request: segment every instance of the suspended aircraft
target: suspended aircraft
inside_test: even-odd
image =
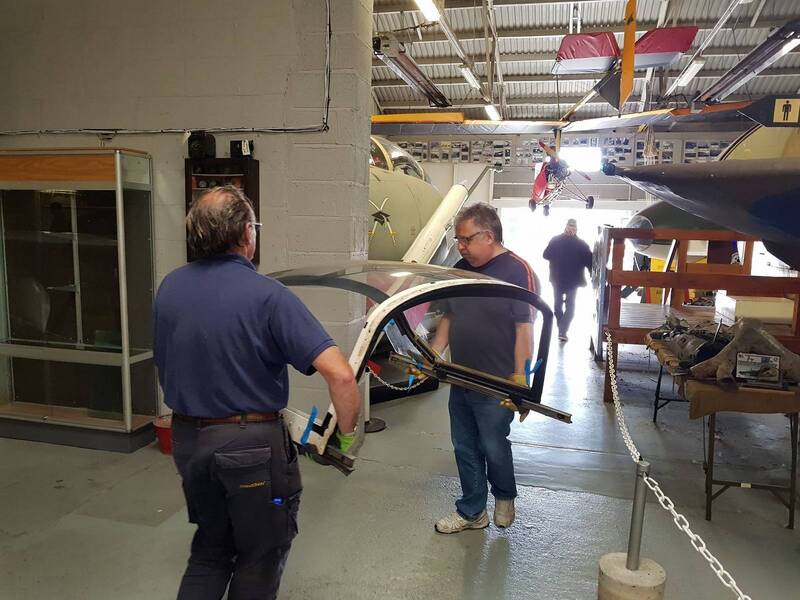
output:
[[[656,165],[637,167],[621,167],[609,162],[604,167],[604,171],[664,200],[674,206],[723,227],[761,237],[767,250],[794,269],[800,269],[800,144],[800,128],[767,127],[758,125],[743,135],[715,162],[692,164]],[[800,98],[796,98],[798,108],[800,112]]]
[[[591,209],[594,205],[594,197],[583,194],[579,188],[569,180],[572,173],[577,173],[587,180],[591,179],[588,175],[576,169],[571,168],[567,162],[559,156],[558,149],[539,141],[540,146],[549,159],[541,163],[537,163],[536,168],[537,173],[534,180],[529,206],[532,211],[536,210],[537,206],[542,205],[545,216],[549,215],[549,207],[556,199],[574,199],[585,203],[587,208]],[[561,136],[557,135],[556,140],[557,145]]]

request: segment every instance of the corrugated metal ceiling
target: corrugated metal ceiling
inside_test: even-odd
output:
[[[560,2],[527,4],[522,0],[518,4],[495,6],[495,18],[500,36],[499,45],[503,73],[510,79],[506,82],[506,96],[510,102],[581,96],[590,90],[596,79],[563,77],[558,83],[553,79],[548,79],[561,38],[569,30],[570,3]],[[756,26],[751,28],[751,20],[760,3],[756,0],[737,8],[725,29],[714,38],[709,48],[738,49],[739,54],[709,55],[705,66],[689,87],[695,91],[711,84],[718,74],[732,68],[738,60],[767,37],[769,29],[765,26],[800,17],[800,0],[766,0]],[[421,68],[438,83],[454,105],[480,102],[478,94],[462,81],[453,47],[445,40],[431,40],[430,36],[441,37],[441,28],[435,25],[422,27],[422,41],[414,31],[403,31],[397,34],[406,44],[409,54],[422,62]],[[475,71],[481,76],[485,76],[485,48],[480,0],[475,0],[474,7],[447,9],[445,13],[451,27],[458,34],[467,53],[476,59]],[[797,93],[800,89],[800,52],[781,58],[771,68],[772,75],[758,77],[737,93],[748,93],[757,96],[773,93]],[[716,22],[731,0],[672,1],[668,23],[687,24]],[[396,85],[397,77],[385,66],[373,66],[371,75],[376,83],[389,81],[393,84],[375,86],[376,97],[382,105],[393,106],[402,103],[419,103],[425,99],[406,86]],[[618,28],[623,19],[624,0],[582,2],[580,9],[583,26]],[[385,32],[412,27],[423,23],[421,12],[379,12],[385,7],[398,5],[397,0],[374,0],[375,14],[373,19],[375,32]],[[557,107],[550,105],[509,105],[509,117],[518,119],[556,116]],[[637,14],[638,23],[656,23],[662,0],[639,0]],[[579,112],[581,118],[612,114],[611,106],[591,102]],[[638,100],[642,83],[642,74],[637,74],[634,94]],[[688,61],[688,56],[672,69],[673,78]],[[700,31],[695,42],[695,47],[710,33],[708,29]],[[467,112],[483,117],[482,109],[467,108]],[[617,33],[618,44],[622,46],[622,33]],[[538,77],[537,81],[524,80],[525,76]],[[713,72],[713,77],[703,77],[707,72]]]

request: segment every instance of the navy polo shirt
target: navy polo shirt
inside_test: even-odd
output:
[[[166,403],[175,413],[201,417],[223,417],[241,413],[277,411],[286,407],[288,399],[288,364],[308,376],[314,372],[312,364],[321,352],[335,343],[304,304],[287,288],[271,278],[258,274],[250,261],[238,254],[225,254],[195,261],[171,272],[163,281],[158,291],[154,306],[155,360]]]
[[[449,341],[452,360],[457,364],[508,379],[515,372],[515,357],[516,323],[532,322],[535,316],[535,310],[526,302],[498,297],[456,297],[441,302],[438,308],[450,318]],[[508,282],[533,292],[537,291],[536,276],[526,261],[510,251],[505,251],[479,267],[473,267],[464,258],[455,263],[456,268],[478,273]]]

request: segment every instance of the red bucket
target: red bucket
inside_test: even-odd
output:
[[[171,423],[172,419],[171,415],[167,415],[159,417],[154,420],[154,425],[160,450],[163,454],[170,455],[172,454],[172,440]]]

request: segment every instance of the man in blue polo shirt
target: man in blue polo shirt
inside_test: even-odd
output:
[[[517,495],[511,446],[508,436],[514,413],[503,407],[492,397],[452,385],[450,389],[449,408],[452,441],[463,495],[455,503],[456,511],[435,522],[436,532],[449,534],[489,526],[489,519],[486,509],[488,495],[487,478],[495,499],[494,522],[497,527],[509,527],[515,519],[514,499]],[[527,386],[526,367],[533,355],[533,310],[527,303],[499,298],[464,297],[449,299],[438,306],[443,313],[431,345],[440,354],[449,344],[452,363],[486,372]],[[514,284],[534,292],[538,290],[535,275],[527,262],[503,246],[502,226],[494,207],[480,202],[465,209],[455,219],[456,240],[462,258],[454,267],[479,273]],[[527,411],[520,414],[521,422],[527,415]]]
[[[327,383],[338,420],[338,443],[345,451],[354,441],[360,398],[352,370],[326,331],[299,299],[280,283],[257,273],[251,261],[255,252],[258,227],[250,201],[236,188],[229,186],[210,189],[195,201],[186,219],[188,246],[197,260],[170,273],[162,282],[155,301],[155,360],[166,403],[173,411],[173,454],[182,480],[190,521],[198,526],[178,594],[178,600],[220,600],[228,588],[228,600],[274,599],[297,526],[297,515],[302,487],[296,453],[279,412],[288,405],[288,365],[309,376],[318,370]]]

